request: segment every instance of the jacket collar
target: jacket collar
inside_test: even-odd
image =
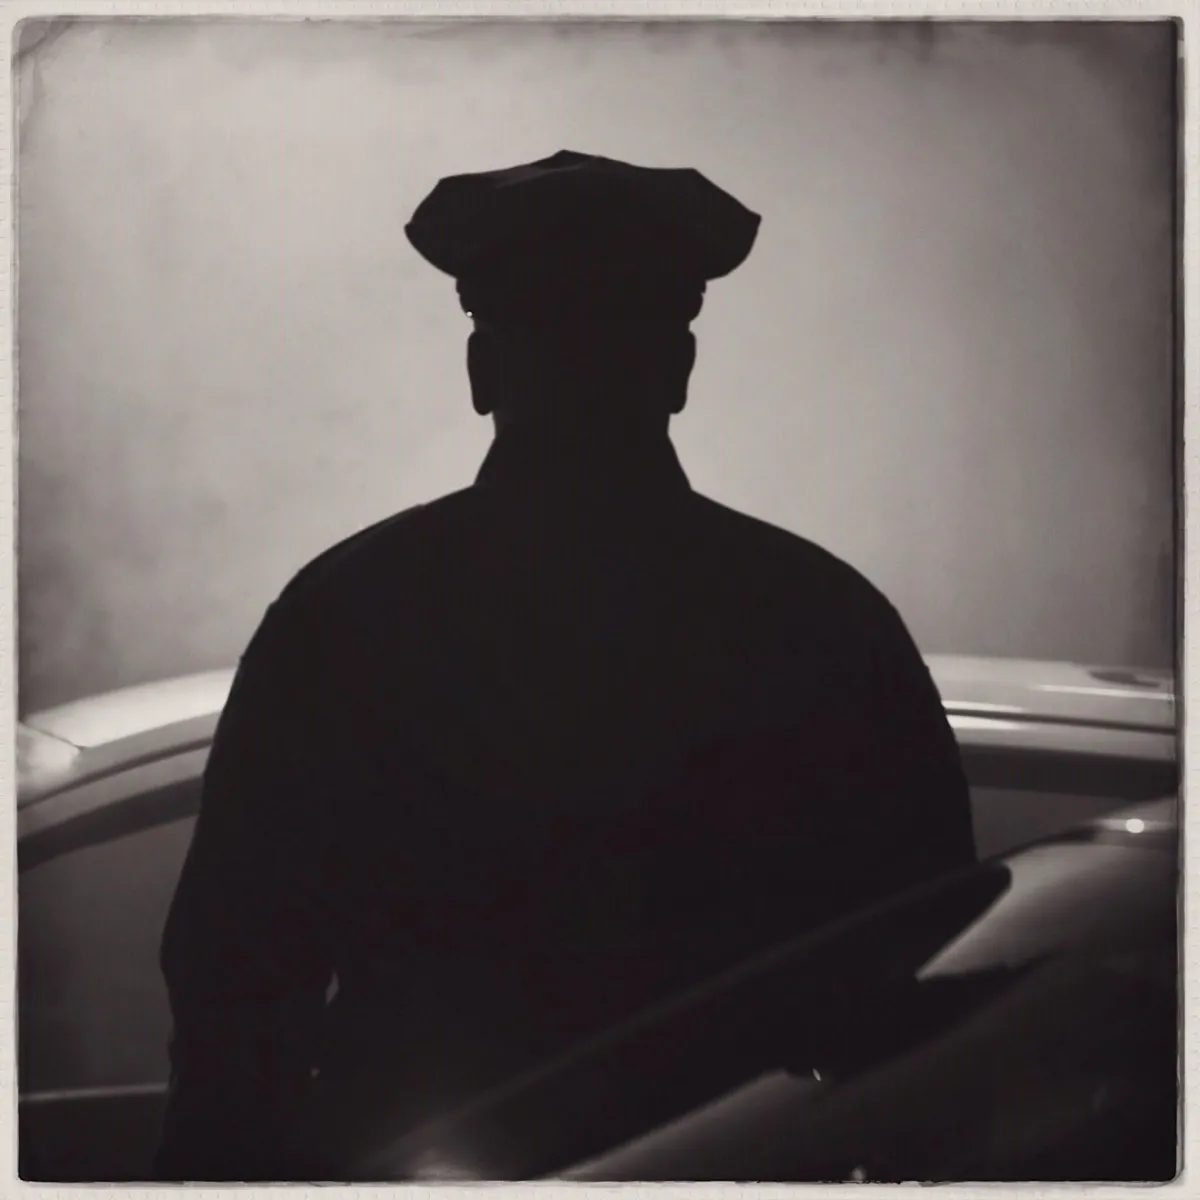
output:
[[[476,477],[477,488],[509,487],[546,489],[562,495],[657,497],[676,496],[691,493],[690,484],[671,441],[665,434],[615,438],[559,428],[510,427],[498,433]]]

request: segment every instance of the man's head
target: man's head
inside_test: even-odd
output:
[[[749,255],[760,218],[694,171],[645,168],[563,151],[549,159],[504,171],[452,177],[441,181],[416,212],[406,230],[413,245],[431,263],[456,278],[460,303],[475,325],[468,342],[468,366],[476,410],[494,415],[498,423],[564,420],[592,425],[665,424],[683,408],[696,350],[690,324],[700,310],[707,282],[731,271]]]
[[[685,270],[662,264],[653,247],[640,248],[646,234],[640,226],[612,224],[586,237],[567,234],[510,245],[499,259],[481,263],[458,280],[459,300],[475,326],[468,342],[468,367],[476,410],[494,415],[498,423],[554,419],[592,424],[665,423],[683,408],[696,346],[689,324],[702,305],[705,280]]]
[[[662,427],[685,407],[689,377],[695,360],[695,338],[687,326],[574,328],[560,325],[530,326],[477,319],[467,344],[467,363],[475,411],[495,418],[498,427],[535,421],[596,425],[640,425]]]

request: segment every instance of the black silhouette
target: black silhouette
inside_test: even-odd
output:
[[[682,410],[696,349],[690,329],[708,282],[733,270],[749,255],[760,219],[696,172],[646,169],[565,151],[541,163],[440,182],[407,227],[416,250],[454,278],[473,324],[467,359],[476,409],[494,417],[498,435],[474,486],[375,525],[305,567],[271,608],[245,654],[212,751],[198,826],[166,929],[162,958],[175,1018],[172,1090],[156,1172],[163,1180],[349,1179],[356,1154],[646,1005],[781,940],[974,858],[968,794],[954,739],[923,661],[893,606],[853,570],[813,544],[693,493],[667,436],[670,417]]]

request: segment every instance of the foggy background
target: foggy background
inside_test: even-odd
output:
[[[701,349],[689,407],[673,428],[686,470],[699,491],[811,538],[858,567],[895,601],[925,651],[1056,657],[1158,667],[1172,659],[1172,35],[1167,25],[614,24],[219,22],[24,23],[19,54],[19,632],[22,711],[116,686],[233,663],[271,599],[306,559],[369,522],[470,482],[492,431],[469,407],[464,360],[467,326],[450,281],[422,262],[404,239],[403,223],[440,176],[516,164],[569,148],[658,166],[694,166],[765,217],[756,251],[742,270],[713,285],[696,327]]]

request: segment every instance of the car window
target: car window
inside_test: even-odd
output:
[[[179,816],[179,785],[170,789],[167,821],[152,821],[153,794],[140,806],[137,823],[126,832],[109,827],[96,839],[66,841],[63,852],[35,860],[20,876],[18,897],[20,1082],[22,1092],[162,1083],[167,1075],[168,1007],[158,965],[158,948],[166,915],[192,835],[195,815]],[[199,781],[187,784],[198,804]]]
[[[1079,824],[1107,814],[1127,803],[1122,799],[1093,793],[1077,794],[1055,791],[992,787],[973,787],[972,792],[972,813],[977,853],[982,858],[993,857],[1033,841],[1061,833]]]
[[[972,814],[977,853],[982,858],[989,858],[1067,830],[1131,804],[1174,793],[1178,785],[1178,770],[1175,762],[1108,758],[1092,755],[1033,753],[963,746],[963,762],[971,787]]]

